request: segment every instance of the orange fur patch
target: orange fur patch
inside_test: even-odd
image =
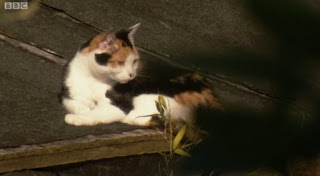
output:
[[[117,39],[116,44],[118,48],[112,55],[113,56],[109,59],[108,63],[110,63],[113,67],[118,66],[116,65],[120,62],[125,62],[126,59],[130,53],[137,55],[138,55],[138,53],[136,49],[135,48],[131,48],[126,46],[122,46],[122,41],[118,40]]]
[[[115,31],[112,29],[111,29],[107,31],[99,34],[94,37],[91,41],[89,47],[86,48],[82,50],[83,55],[84,54],[88,54],[90,52],[95,50],[99,48],[101,42],[105,40],[108,35],[113,32]]]
[[[191,108],[194,108],[200,106],[200,105],[210,107],[221,109],[223,109],[222,105],[219,102],[213,95],[212,91],[208,89],[205,89],[204,91],[198,92],[193,91],[193,92],[190,91],[181,93],[175,96],[174,98],[178,103],[182,104]]]
[[[138,52],[135,47],[132,48],[127,46],[127,45],[122,44],[124,43],[122,40],[116,39],[113,44],[113,46],[111,50],[106,52],[112,56],[108,61],[108,65],[109,64],[113,67],[117,67],[119,64],[119,62],[125,62],[126,59],[129,54],[131,53],[135,55],[139,55]],[[87,54],[97,49],[99,49],[100,43],[104,41],[107,35],[114,31],[112,29],[95,36],[91,41],[89,47],[85,48],[81,51],[83,55],[84,54]]]
[[[198,82],[203,82],[204,79],[203,76],[200,75],[195,73],[190,73],[192,74],[189,74],[177,77],[169,81],[174,82],[184,84],[186,80],[186,79],[190,79],[190,77],[193,81]]]

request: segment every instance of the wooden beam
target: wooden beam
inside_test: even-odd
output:
[[[140,130],[142,129],[129,132],[125,132],[120,134],[108,134],[97,136],[89,135],[81,138],[54,142],[45,144],[33,145],[27,145],[14,148],[0,149],[0,173],[26,169],[38,168],[66,164],[109,158],[124,156],[164,152],[169,151],[169,143],[166,136],[163,132],[148,129]]]

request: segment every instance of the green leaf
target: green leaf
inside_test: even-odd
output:
[[[174,176],[173,171],[172,169],[170,172],[170,176]]]
[[[183,145],[182,144],[181,149],[184,149],[191,146],[195,144],[196,143],[188,143]]]
[[[158,95],[158,101],[160,104],[161,105],[165,108],[163,109],[167,109],[166,101],[165,101],[164,97],[160,95],[159,97]]]
[[[178,154],[182,156],[189,157],[191,157],[191,155],[187,152],[181,149],[178,149],[174,150],[174,153]]]
[[[184,122],[189,126],[187,127],[194,128],[195,128],[194,124],[190,122]]]
[[[164,112],[164,111],[162,107],[159,102],[155,101],[156,107],[158,111],[162,116]]]
[[[167,157],[170,156],[162,152],[160,152],[158,153],[164,157]]]
[[[184,135],[187,127],[187,125],[184,125],[180,130],[176,136],[173,142],[173,149],[175,150],[178,146]]]
[[[160,106],[158,102],[156,101],[155,100],[155,104],[158,111],[160,112]]]

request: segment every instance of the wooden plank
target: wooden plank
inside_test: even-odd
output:
[[[6,34],[2,31],[0,29],[0,40],[6,41],[8,43],[18,48],[20,48],[36,55],[47,59],[62,66],[64,66],[67,64],[67,60],[63,59],[62,56],[57,55],[56,53],[52,53],[43,49],[41,49],[29,43],[19,41],[13,37]]]
[[[142,154],[164,152],[169,151],[169,143],[164,133],[149,129],[144,130],[136,130],[119,134],[108,134],[96,136],[89,135],[78,139],[60,141],[44,144],[23,146],[15,148],[0,149],[0,173],[19,170],[52,166],[100,159]]]
[[[23,41],[26,41],[35,45],[39,48],[46,50],[61,56],[68,60],[70,60],[75,54],[78,48],[92,37],[96,35],[98,32],[82,24],[73,22],[70,18],[62,15],[61,12],[57,12],[51,9],[41,5],[37,12],[32,17],[27,20],[17,22],[13,22],[4,24],[0,24],[0,28],[3,32]]]

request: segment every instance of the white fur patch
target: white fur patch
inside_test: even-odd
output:
[[[134,98],[133,103],[134,108],[127,116],[123,121],[125,123],[144,126],[148,124],[148,123],[151,119],[151,115],[155,114],[159,114],[159,113],[154,102],[158,100],[158,94],[143,94]],[[163,96],[165,99],[169,107],[167,111],[165,111],[165,117],[169,117],[170,114],[172,120],[174,120],[181,121],[179,120],[187,121],[191,121],[192,119],[192,113],[190,109],[182,105],[177,103],[173,98],[165,96]]]
[[[101,124],[106,124],[120,121],[125,118],[125,114],[118,108],[109,104],[105,104],[107,105],[102,105],[97,107],[91,111],[85,113],[77,114],[67,114],[65,117],[65,122],[72,125],[79,126],[91,126]]]

